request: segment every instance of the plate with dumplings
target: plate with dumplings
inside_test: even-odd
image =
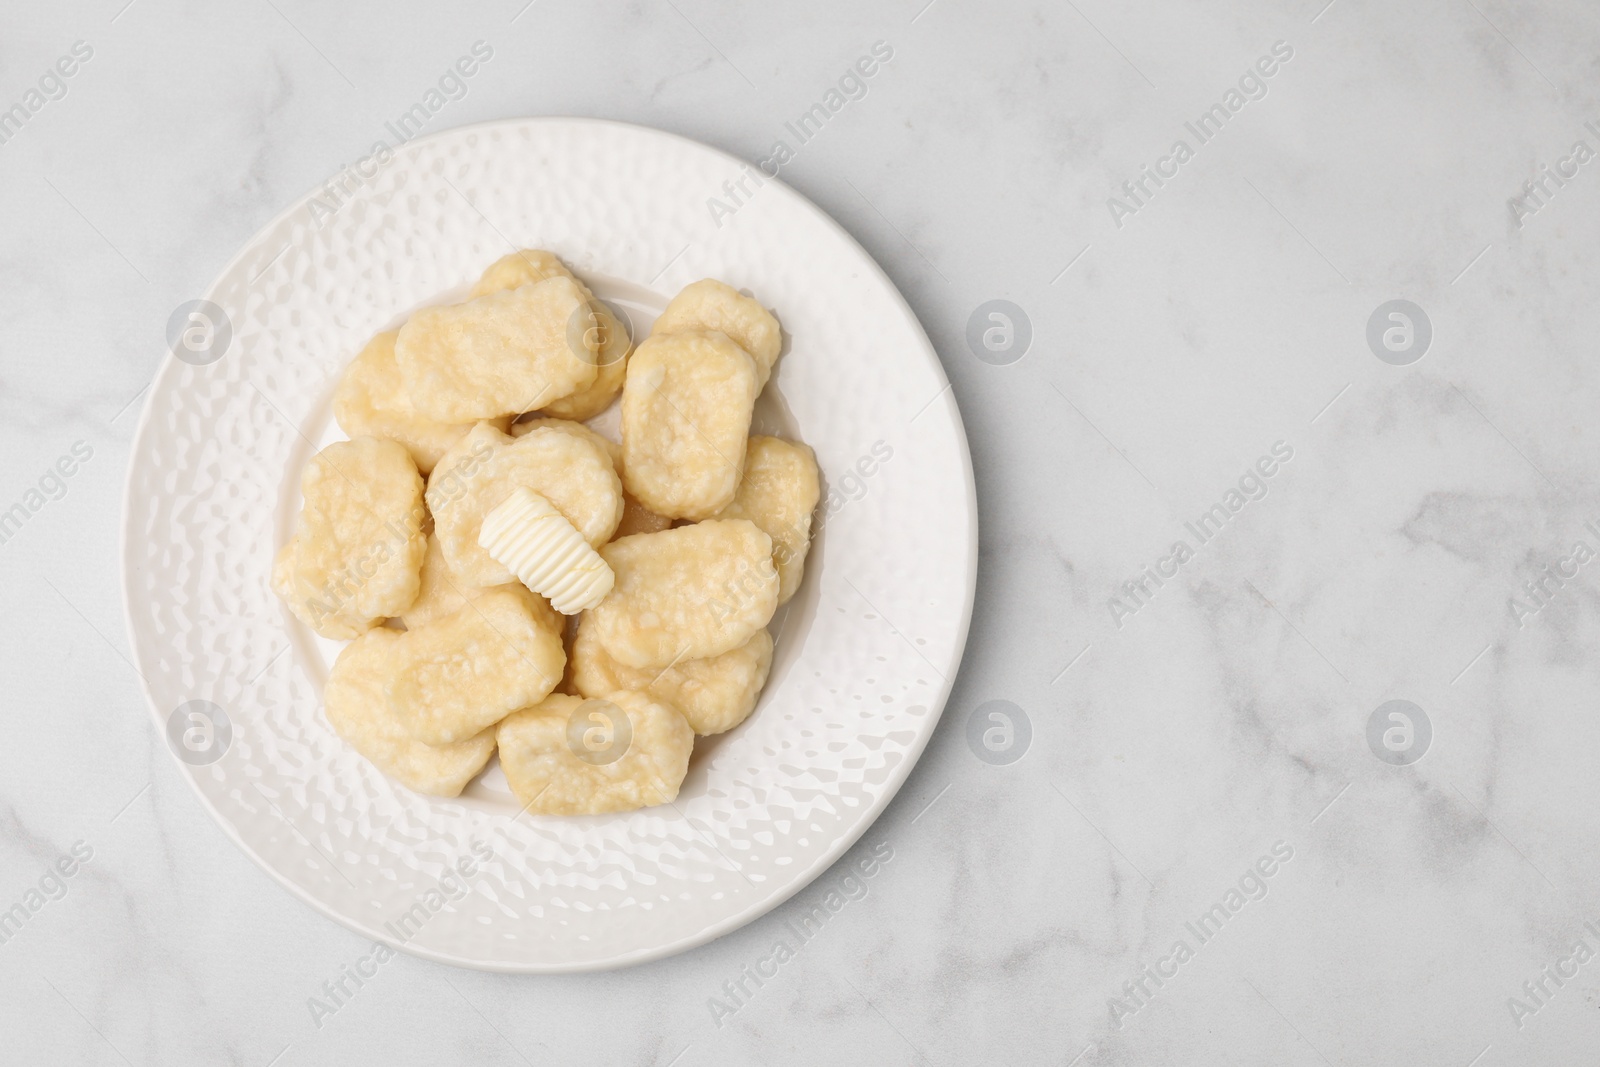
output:
[[[967,444],[948,381],[923,330],[883,271],[844,230],[798,194],[726,154],[663,132],[591,119],[520,119],[467,127],[411,141],[335,201],[319,190],[257,233],[204,295],[176,311],[133,446],[123,514],[124,597],[130,640],[156,725],[209,813],[259,866],[318,910],[381,944],[441,962],[501,972],[557,973],[627,966],[688,949],[748,923],[801,890],[862,837],[905,780],[936,727],[965,647],[976,573],[976,502]],[[750,193],[734,214],[709,209],[730,183]]]

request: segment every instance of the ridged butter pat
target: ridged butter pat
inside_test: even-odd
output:
[[[610,567],[575,528],[547,499],[525,487],[516,490],[484,519],[478,541],[494,560],[509,568],[529,589],[546,597],[558,612],[569,616],[594,607],[612,590],[615,578]]]

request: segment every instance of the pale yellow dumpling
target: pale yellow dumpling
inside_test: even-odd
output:
[[[336,733],[384,773],[416,792],[443,797],[456,797],[470,780],[480,772],[495,750],[495,735],[490,728],[464,740],[436,747],[413,739],[390,709],[384,687],[394,667],[393,656],[403,634],[380,627],[365,632],[340,652],[329,675],[324,694],[325,712]]]
[[[566,663],[561,627],[547,603],[518,585],[490,590],[453,613],[402,634],[394,648],[386,692],[395,719],[410,736],[429,745],[442,745],[469,739],[514,711],[542,700],[561,681]]]
[[[443,422],[422,414],[411,404],[395,359],[394,348],[397,330],[377,334],[348,366],[333,398],[333,411],[339,426],[351,437],[368,436],[389,438],[405,446],[422,474],[426,475],[444,453],[473,427],[473,421]],[[509,419],[501,419],[502,429]]]
[[[686,773],[695,735],[683,715],[669,705],[637,692],[615,692],[600,700],[553,694],[536,706],[516,712],[501,723],[496,732],[502,769],[524,809],[532,814],[575,815],[623,812],[674,801]]]
[[[535,249],[525,249],[505,255],[486,268],[469,293],[474,298],[505,290],[533,284],[555,277],[575,278],[558,256],[548,251]]]
[[[619,689],[645,692],[676,707],[686,718],[697,735],[720,734],[740,724],[754,708],[769,671],[774,647],[770,632],[762,628],[740,647],[708,659],[684,660],[663,670],[630,668],[614,660],[599,642],[594,625],[585,615],[569,652],[569,671],[573,685],[582,696],[603,696]]]
[[[439,462],[428,481],[427,502],[434,519],[435,533],[452,575],[475,586],[495,586],[515,580],[516,574],[494,559],[478,542],[484,518],[521,486],[532,490],[548,500],[595,548],[611,538],[622,515],[622,487],[605,448],[581,435],[546,426],[515,439],[488,425],[480,423]]]
[[[622,388],[628,355],[633,345],[626,328],[612,313],[553,253],[541,250],[522,250],[503,257],[486,270],[472,291],[474,297],[562,276],[572,278],[579,286],[590,303],[591,317],[578,327],[591,333],[598,372],[594,382],[587,387],[544,406],[543,411],[550,416],[580,421],[591,418],[608,408]]]
[[[548,427],[579,436],[594,443],[608,452],[619,475],[622,470],[622,446],[582,423],[563,419],[541,417],[514,423],[510,432],[516,438],[542,427]],[[637,533],[654,532],[670,528],[674,522],[671,518],[655,514],[624,490],[622,515],[612,539]]]
[[[429,534],[421,572],[419,593],[415,601],[399,618],[408,630],[415,630],[436,620],[455,613],[468,604],[495,590],[512,589],[532,595],[535,618],[543,625],[558,629],[566,627],[565,618],[554,611],[547,599],[519,586],[515,581],[494,586],[476,586],[463,581],[450,571],[437,538]]]
[[[424,550],[422,480],[408,450],[392,440],[364,437],[331,445],[312,458],[301,478],[303,505],[296,532],[275,558],[271,587],[297,617],[325,638],[348,639],[405,610],[416,598]]]
[[[408,629],[415,629],[437,619],[455,612],[493,587],[482,587],[468,583],[451,574],[436,536],[429,535],[420,575],[419,591],[414,603],[399,617]]]
[[[419,794],[458,797],[498,751],[505,776],[526,812],[538,815],[601,815],[672,803],[683,786],[697,735],[724,734],[752,716],[774,666],[771,618],[802,584],[821,484],[816,458],[807,445],[750,432],[756,402],[785,346],[780,322],[760,301],[712,278],[679,290],[636,350],[627,313],[607,306],[551,251],[523,248],[488,265],[463,303],[420,308],[397,330],[376,334],[347,367],[333,397],[334,418],[352,438],[315,454],[302,475],[303,508],[296,531],[275,558],[270,585],[292,611],[324,637],[352,639],[335,660],[324,690],[325,715],[336,733],[378,770]]]
[[[447,423],[496,418],[539,408],[590,386],[597,374],[593,335],[571,325],[586,321],[590,307],[581,287],[572,278],[559,276],[533,284],[477,297],[462,304],[422,308],[399,331],[394,350],[406,391],[418,411]]]
[[[733,502],[719,512],[717,518],[743,518],[752,521],[773,539],[774,559],[780,578],[779,604],[789,601],[800,584],[810,543],[812,519],[820,494],[818,467],[810,447],[769,436],[752,436],[747,445],[743,477]]]
[[[768,380],[781,348],[781,329],[775,317],[757,301],[714,279],[706,279],[690,284],[678,293],[655,322],[651,336],[690,331],[720,331],[746,350],[756,362],[758,373],[758,391]]]
[[[633,535],[608,544],[599,552],[615,573],[614,590],[589,615],[597,637],[611,657],[630,667],[659,670],[677,661],[710,658],[741,646],[768,624],[776,607],[779,583],[772,557],[772,540],[750,521],[742,520],[711,520],[655,533]]]
[[[555,417],[537,417],[512,424],[510,432],[513,437],[521,437],[538,429],[549,428],[577,436],[597,446],[608,455],[619,474],[621,469],[622,446],[580,422]]]
[[[639,347],[630,361],[622,400],[623,478],[627,491],[653,512],[669,518],[701,519],[711,516],[733,500],[742,474],[745,447],[758,386],[755,365],[747,353],[724,334],[691,332],[652,337]]]

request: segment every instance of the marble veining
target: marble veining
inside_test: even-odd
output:
[[[0,530],[8,730],[0,764],[0,1059],[20,1063],[305,1065],[380,1062],[720,1064],[724,1063],[1544,1065],[1589,1062],[1600,1048],[1600,782],[1592,755],[1600,745],[1600,597],[1588,556],[1600,553],[1600,379],[1593,356],[1600,225],[1600,126],[1600,10],[1575,0],[1236,4],[833,3],[790,9],[722,2],[209,5],[12,5],[0,37],[0,108],[40,95],[41,106],[0,129],[0,188],[8,208],[0,255],[0,511],[21,503],[28,519]],[[226,840],[185,784],[143,704],[119,605],[117,526],[130,438],[174,308],[202,290],[253,232],[353,160],[478,40],[495,55],[427,129],[521,115],[586,115],[642,123],[701,140],[755,164],[879,40],[894,55],[783,164],[780,176],[845,225],[898,285],[938,348],[971,442],[981,516],[980,580],[967,655],[936,736],[893,805],[839,864],[772,914],[701,949],[626,971],[540,979],[460,971],[400,954],[359,986],[342,979],[373,947],[284,892]],[[1280,40],[1294,56],[1161,186],[1124,190]],[[1383,330],[1418,328],[1374,314],[1398,299],[1422,309],[1432,336],[1421,355]],[[1239,478],[1280,440],[1295,451],[1258,493]],[[94,52],[59,89],[40,80],[81,40]],[[1395,699],[1426,714],[1427,751],[1415,759],[1421,723],[1374,717]],[[40,480],[80,440],[95,454],[59,484]],[[1219,503],[1228,517],[1203,543],[1184,526]],[[861,491],[894,493],[892,462]]]

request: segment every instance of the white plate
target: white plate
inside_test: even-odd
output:
[[[967,442],[941,367],[920,326],[883,272],[843,230],[791,189],[770,180],[727,217],[708,206],[753,169],[722,153],[662,132],[588,119],[534,119],[489,123],[414,140],[384,164],[353,167],[334,194],[318,189],[256,235],[204,296],[225,312],[232,342],[204,366],[168,357],[150,391],[131,456],[123,529],[125,606],[133,649],[158,726],[170,738],[183,770],[221,827],[263,868],[321,912],[366,935],[441,962],[508,972],[572,972],[640,963],[703,943],[766,913],[815,878],[864,832],[902,784],[937,723],[964,647],[976,573],[976,507]],[[485,265],[517,246],[555,250],[606,299],[628,308],[640,333],[673,292],[704,276],[755,292],[783,321],[786,348],[762,405],[762,420],[815,448],[827,497],[804,585],[781,621],[771,678],[756,713],[734,732],[700,741],[677,803],[617,817],[520,817],[495,770],[454,801],[419,796],[387,780],[331,732],[319,699],[336,644],[318,639],[284,610],[267,588],[271,561],[298,513],[298,476],[315,447],[341,436],[330,415],[331,392],[344,365],[374,332],[403,320],[416,307],[460,296]],[[197,699],[223,710],[229,729],[211,731],[180,708]]]

